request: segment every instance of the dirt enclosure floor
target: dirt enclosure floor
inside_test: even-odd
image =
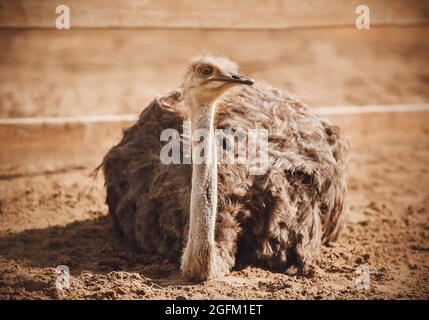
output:
[[[350,210],[348,220],[341,240],[330,247],[325,247],[314,276],[307,278],[291,276],[245,265],[224,278],[200,284],[185,281],[180,276],[178,265],[135,253],[126,248],[114,235],[105,204],[101,178],[95,181],[87,176],[93,167],[77,166],[54,171],[36,172],[13,176],[3,175],[0,185],[0,297],[10,299],[41,299],[54,298],[77,299],[326,299],[334,298],[349,299],[383,299],[394,298],[429,299],[429,180],[428,169],[429,149],[429,134],[414,140],[354,143],[351,156]],[[58,275],[55,271],[56,265],[67,265],[71,271],[70,290],[56,290],[55,282]],[[369,289],[357,289],[355,282],[359,275],[355,273],[358,265],[367,266],[369,273]]]

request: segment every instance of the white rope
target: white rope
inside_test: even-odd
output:
[[[79,116],[57,117],[42,117],[20,118],[0,119],[0,125],[35,125],[52,124],[56,125],[73,124],[85,124],[109,122],[135,122],[138,118],[138,114],[125,114],[123,115],[97,115]],[[421,103],[419,104],[405,104],[383,105],[353,106],[346,106],[326,107],[312,108],[316,113],[320,115],[362,114],[369,113],[385,113],[408,112],[429,111],[429,103]]]

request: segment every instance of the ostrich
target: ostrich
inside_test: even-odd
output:
[[[320,252],[321,244],[336,240],[344,218],[347,177],[346,162],[347,146],[339,128],[319,118],[305,105],[295,100],[283,91],[240,75],[236,64],[222,57],[203,56],[193,60],[187,70],[181,87],[155,99],[140,115],[138,121],[124,132],[122,140],[106,154],[101,165],[103,169],[107,194],[106,203],[115,226],[124,239],[143,252],[179,262],[183,276],[190,279],[205,280],[225,275],[236,265],[252,264],[293,274],[307,274],[312,271]],[[217,164],[217,150],[229,147],[226,143],[216,144],[214,128],[246,132],[250,129],[263,128],[268,130],[268,166],[265,174],[252,174],[248,164]],[[183,122],[190,118],[192,134],[198,129],[207,129],[206,146],[202,163],[163,164],[160,159],[160,153],[165,143],[159,138],[164,129],[171,128],[181,131]],[[181,147],[181,160],[185,155]],[[191,141],[192,149],[197,142]]]

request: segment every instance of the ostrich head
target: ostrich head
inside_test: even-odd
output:
[[[209,106],[228,89],[237,85],[252,85],[254,80],[239,74],[237,65],[226,58],[209,56],[204,56],[193,59],[184,77],[183,88],[189,98],[193,99],[194,104]]]

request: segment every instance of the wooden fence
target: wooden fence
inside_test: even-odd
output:
[[[64,4],[69,6],[71,13],[73,27],[78,28],[137,28],[141,27],[150,28],[203,28],[226,29],[275,29],[309,27],[344,26],[353,26],[356,17],[355,8],[361,4],[367,5],[370,9],[372,25],[406,25],[427,24],[429,20],[429,0],[323,0],[313,1],[291,0],[243,0],[239,1],[223,0],[184,0],[180,1],[162,0],[61,0],[0,0],[0,27],[7,28],[53,28],[55,24],[55,9],[57,5]]]

